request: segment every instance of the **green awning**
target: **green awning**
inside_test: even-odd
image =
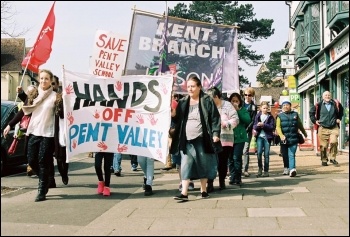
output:
[[[334,71],[335,70],[339,68],[344,65],[349,64],[349,54],[346,55],[346,56],[335,63],[329,66],[328,71],[328,75]]]

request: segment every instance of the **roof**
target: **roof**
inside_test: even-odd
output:
[[[283,87],[267,87],[269,88],[263,87],[253,87],[253,88],[255,91],[255,102],[258,106],[260,104],[260,100],[261,96],[272,96],[272,101],[274,102],[279,101],[280,96],[285,88]],[[272,106],[271,104],[270,106]]]
[[[1,71],[22,71],[22,68],[21,63],[24,59],[26,50],[25,45],[25,39],[23,38],[1,38]]]
[[[261,73],[267,71],[269,71],[268,68],[267,68],[265,63],[262,63],[260,67],[259,68],[258,73],[257,71],[257,76]]]

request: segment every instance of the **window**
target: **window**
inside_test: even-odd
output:
[[[347,1],[327,1],[327,21],[329,22],[339,13],[344,12],[348,12],[349,8],[349,2]]]
[[[321,40],[320,33],[320,3],[314,3],[316,4],[309,5],[306,10],[304,18],[305,44],[305,50],[304,54],[305,54],[310,58],[311,58],[319,52],[321,46],[320,44]]]
[[[304,51],[305,46],[304,37],[304,24],[303,22],[299,22],[296,29],[297,33],[296,44],[296,48],[297,54],[296,52],[297,57],[302,56]]]
[[[327,21],[329,28],[337,33],[340,33],[345,27],[349,25],[349,2],[347,1],[326,1],[327,5]]]

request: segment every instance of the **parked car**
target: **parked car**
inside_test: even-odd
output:
[[[11,127],[10,131],[5,138],[3,135],[3,131],[7,125],[10,120],[14,118],[14,117],[18,111],[17,103],[11,101],[1,100],[1,176],[3,176],[11,167],[20,165],[27,164],[27,160],[26,155],[24,152],[25,144],[25,138],[19,139],[19,141],[16,150],[12,155],[8,155],[8,150],[13,140],[14,132],[16,127]]]

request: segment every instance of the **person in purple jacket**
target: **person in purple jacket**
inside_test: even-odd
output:
[[[275,129],[275,120],[273,116],[269,112],[269,106],[268,102],[264,101],[260,103],[260,110],[256,116],[254,121],[253,130],[253,135],[256,136],[257,142],[257,150],[258,168],[258,172],[257,176],[259,177],[263,176],[264,177],[269,177],[269,163],[270,143],[273,138],[273,133]],[[264,167],[262,161],[262,155],[264,151]],[[261,172],[264,170],[264,173]]]

